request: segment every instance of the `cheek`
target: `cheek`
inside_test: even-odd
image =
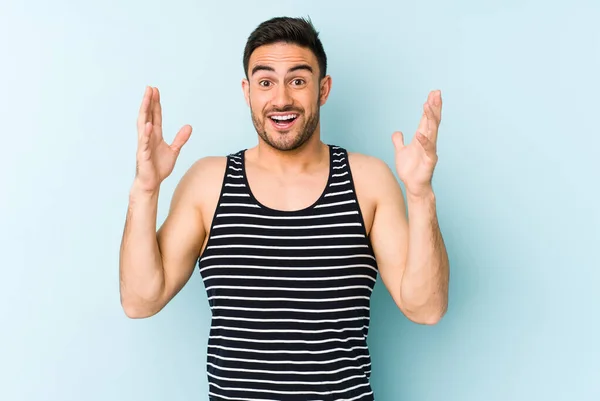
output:
[[[319,108],[320,102],[320,96],[319,92],[316,92],[311,90],[306,92],[308,93],[303,93],[301,99],[299,98],[300,103],[304,109],[308,112],[308,111],[313,112]]]
[[[265,93],[256,93],[250,92],[249,97],[250,106],[253,113],[258,114],[262,114],[268,106],[269,102],[269,98],[263,94]]]

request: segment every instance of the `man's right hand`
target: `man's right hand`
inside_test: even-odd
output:
[[[136,170],[135,183],[136,189],[150,193],[157,192],[163,180],[169,176],[173,170],[176,161],[182,147],[188,140],[192,132],[192,127],[186,124],[179,130],[171,145],[164,142],[162,128],[162,113],[159,89],[151,87],[147,87],[144,94],[137,121],[138,139],[138,145],[136,159]]]

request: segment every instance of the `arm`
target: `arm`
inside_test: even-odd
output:
[[[383,281],[398,306],[410,320],[424,324],[436,324],[447,312],[448,298],[449,270],[448,257],[437,220],[435,197],[431,184],[434,169],[438,158],[436,148],[437,136],[441,118],[442,100],[440,91],[431,91],[423,108],[423,114],[414,140],[405,146],[402,132],[396,132],[393,136],[396,169],[407,190],[408,218],[406,214],[406,205],[399,185],[388,166],[379,161],[372,161],[367,169],[372,171],[365,177],[370,177],[370,191],[376,195],[373,201],[375,208],[371,238]]]
[[[199,184],[199,172],[202,168],[202,163],[197,163],[183,177],[174,192],[168,215],[158,232],[156,228],[158,192],[146,192],[138,188],[136,184],[132,186],[120,253],[120,292],[122,306],[126,315],[131,318],[142,318],[149,317],[159,312],[182,288],[189,279],[205,238],[205,233],[196,189]]]
[[[373,223],[370,232],[370,238],[377,261],[382,280],[399,309],[412,321],[421,324],[435,324],[441,319],[447,310],[448,298],[448,259],[437,221],[434,195],[424,198],[415,198],[408,196],[406,203],[400,187],[390,168],[383,162],[374,158],[367,158],[362,162],[355,156],[358,189],[363,195],[364,204],[374,206]],[[408,202],[408,217],[406,212]]]
[[[447,311],[448,301],[449,271],[449,261],[437,218],[435,197],[433,191],[423,196],[417,197],[407,196],[409,229],[408,234],[408,248],[406,264],[401,286],[401,297],[404,307],[408,313],[424,323],[435,323],[440,320]]]

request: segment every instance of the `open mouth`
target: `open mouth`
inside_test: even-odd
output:
[[[274,126],[280,129],[286,129],[292,126],[297,119],[299,115],[294,113],[289,113],[291,114],[279,115],[273,115],[269,117],[272,122],[273,122]]]

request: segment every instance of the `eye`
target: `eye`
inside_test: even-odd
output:
[[[292,84],[296,86],[300,86],[305,84],[305,80],[303,79],[297,78],[299,79],[294,79],[292,82]]]
[[[268,87],[270,83],[270,82],[266,80],[262,80],[258,82],[259,86],[264,87]]]

